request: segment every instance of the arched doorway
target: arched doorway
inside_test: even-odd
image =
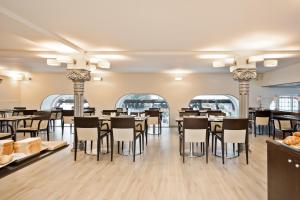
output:
[[[225,113],[226,113],[227,116],[238,116],[238,100],[236,97],[229,95],[201,95],[194,97],[189,103],[189,107],[197,109],[205,109],[220,110]]]
[[[61,108],[65,110],[72,110],[74,106],[74,95],[68,94],[55,94],[47,96],[42,102],[41,105],[41,110],[50,110],[56,108]],[[89,107],[89,105],[86,99],[84,101],[84,108]]]
[[[167,101],[162,97],[158,95],[154,94],[142,94],[137,93],[133,94],[128,94],[123,96],[117,101],[116,106],[118,108],[122,108],[127,109],[129,113],[132,112],[141,112],[150,108],[160,108],[161,111],[163,111],[162,118],[162,126],[164,127],[168,127],[169,125],[169,107]]]

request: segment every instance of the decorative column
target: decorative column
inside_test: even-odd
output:
[[[256,70],[257,69],[249,68],[239,68],[233,71],[233,79],[238,81],[239,83],[239,117],[248,118],[249,108],[249,84],[250,80],[256,78],[257,75]]]
[[[73,81],[74,93],[74,116],[77,117],[81,117],[83,116],[84,106],[84,82],[86,81],[90,81],[91,77],[90,75],[90,71],[89,71],[85,69],[68,69],[67,72],[66,76]]]

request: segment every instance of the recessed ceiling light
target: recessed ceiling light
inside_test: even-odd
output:
[[[101,55],[94,55],[93,57],[101,59],[114,60],[123,60],[127,59],[127,57],[123,55],[113,54],[105,54]]]
[[[96,81],[102,81],[103,80],[102,77],[94,77],[93,80]]]
[[[226,54],[205,54],[201,55],[196,56],[201,59],[223,59],[231,57],[230,55]]]
[[[176,81],[180,81],[184,79],[181,77],[175,77],[174,80]]]
[[[70,64],[74,64],[75,60],[73,58],[66,56],[59,56],[55,59],[59,62],[62,63]]]
[[[264,62],[264,66],[267,67],[274,67],[278,66],[278,60],[265,60]]]
[[[214,61],[213,63],[213,67],[217,68],[224,67],[225,67],[225,62],[223,61]]]
[[[106,60],[99,60],[98,62],[98,66],[101,68],[105,69],[109,69],[110,67],[110,62],[109,62]]]
[[[248,63],[259,62],[263,61],[264,60],[264,56],[262,55],[256,55],[254,56],[250,56],[248,59]]]
[[[52,66],[59,66],[62,64],[55,59],[48,59],[46,60],[47,64],[47,65]]]

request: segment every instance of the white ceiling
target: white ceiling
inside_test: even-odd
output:
[[[224,1],[216,0],[191,0],[187,1],[179,0],[87,0],[83,1],[67,0],[50,0],[46,1],[30,0],[0,0],[0,66],[27,71],[63,71],[64,67],[55,67],[47,66],[45,58],[40,58],[40,54],[59,54],[57,47],[58,45],[71,48],[78,53],[85,53],[89,55],[119,55],[118,59],[112,58],[107,59],[112,63],[112,71],[123,72],[160,72],[178,70],[189,72],[228,72],[228,68],[215,69],[211,67],[213,59],[198,59],[197,55],[222,53],[236,56],[245,51],[250,55],[265,53],[293,53],[296,57],[279,60],[279,68],[300,62],[300,12],[300,2],[296,0],[228,0]],[[258,64],[258,71],[263,72],[270,69]]]

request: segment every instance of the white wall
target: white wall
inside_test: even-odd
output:
[[[228,94],[238,97],[238,82],[234,81],[231,74],[192,74],[186,75],[182,81],[175,81],[173,76],[166,74],[159,74],[117,73],[107,73],[103,75],[103,81],[91,81],[86,83],[85,88],[85,94],[91,106],[96,107],[96,109],[110,109],[115,108],[115,105],[119,98],[126,94],[133,93],[150,93],[157,94],[165,98],[170,107],[170,124],[175,125],[175,119],[178,115],[178,110],[182,107],[186,107],[191,99],[195,96],[203,94]],[[73,94],[72,82],[66,78],[64,74],[56,73],[49,73],[45,74],[37,73],[32,76],[32,81],[24,81],[21,85],[21,96],[20,100],[22,105],[32,108],[39,109],[42,101],[45,97],[51,94],[64,93],[69,94]],[[262,80],[255,80],[251,82],[250,92],[250,106],[257,106],[256,98],[260,95],[262,97],[264,105],[268,106],[274,95],[295,92],[292,90],[282,90],[260,87]]]
[[[287,67],[281,68],[276,69],[268,72],[264,73],[263,78],[264,76],[262,83],[263,86],[275,85],[278,84],[291,83],[300,82],[300,63],[298,63]]]
[[[0,76],[0,79],[3,79],[1,83],[0,84],[0,109],[11,108],[15,106],[19,106],[20,104],[20,85],[18,81],[14,81],[6,77],[2,76]]]

